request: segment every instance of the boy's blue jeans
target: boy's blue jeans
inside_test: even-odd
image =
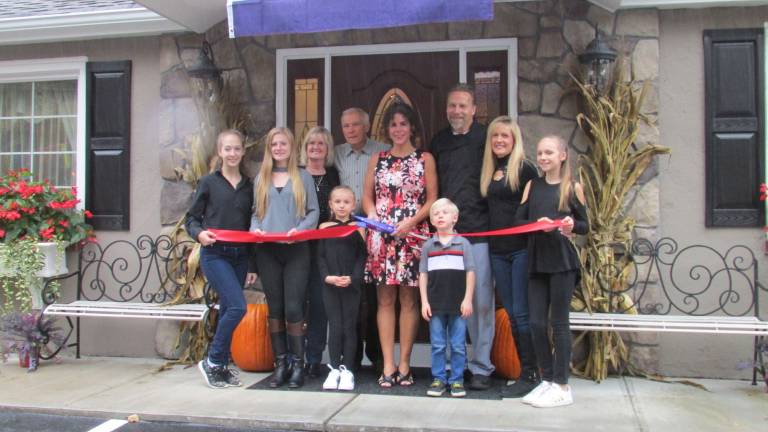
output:
[[[208,359],[213,363],[220,366],[226,366],[229,361],[230,349],[232,334],[246,312],[246,306],[243,289],[248,268],[249,248],[245,246],[230,246],[215,244],[201,248],[200,264],[206,278],[219,297],[219,316],[216,331],[209,348]]]
[[[456,382],[463,383],[463,375],[466,362],[466,341],[467,321],[458,314],[433,314],[429,323],[430,329],[432,373],[433,379],[438,379],[444,383],[452,384]],[[447,378],[446,369],[446,352],[450,349],[451,376]]]

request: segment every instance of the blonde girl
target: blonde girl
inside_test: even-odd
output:
[[[543,175],[528,182],[517,215],[518,222],[563,220],[564,225],[558,229],[532,233],[529,237],[528,251],[529,263],[529,293],[530,322],[535,352],[541,372],[541,383],[523,398],[523,402],[538,407],[556,407],[573,403],[571,388],[568,384],[568,376],[571,351],[571,337],[569,325],[569,309],[572,295],[579,278],[580,264],[574,245],[569,238],[573,233],[586,234],[589,228],[584,195],[581,185],[572,180],[568,145],[560,136],[550,135],[541,139],[537,146],[537,163]],[[549,340],[548,327],[552,328],[552,344]]]
[[[328,346],[330,371],[323,385],[326,390],[344,390],[349,391],[354,389],[354,371],[357,346],[357,324],[360,305],[365,262],[367,254],[362,231],[346,237],[321,240],[318,246],[317,258],[320,276],[324,284],[322,293],[329,324]],[[328,204],[332,212],[331,220],[322,224],[320,228],[354,224],[352,217],[356,202],[354,193],[349,186],[337,186],[332,190]]]
[[[256,267],[262,269],[261,278],[269,309],[269,329],[277,366],[270,381],[270,386],[279,387],[286,383],[293,388],[302,387],[304,380],[304,305],[309,274],[310,258],[309,245],[305,242],[290,243],[263,243],[256,250]],[[272,232],[292,234],[301,230],[313,229],[317,226],[319,209],[312,176],[305,170],[299,167],[299,148],[295,145],[293,135],[289,129],[277,127],[269,131],[265,140],[266,144],[262,166],[255,180],[254,204],[250,230],[259,233]],[[292,359],[293,369],[289,372],[289,363]]]

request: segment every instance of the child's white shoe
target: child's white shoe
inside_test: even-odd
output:
[[[341,373],[339,369],[335,369],[329,364],[328,366],[330,371],[326,379],[323,384],[323,390],[335,390],[339,388],[339,384],[340,378]]]
[[[354,376],[352,372],[347,369],[344,365],[339,366],[340,371],[340,375],[338,385],[338,390],[350,391],[354,390]]]
[[[537,399],[552,386],[551,382],[542,380],[532,391],[522,398],[522,402],[529,405],[533,403]]]
[[[548,390],[542,394],[530,404],[533,406],[539,408],[549,408],[569,405],[573,403],[573,399],[570,386],[566,386],[564,391],[560,385],[551,385]]]

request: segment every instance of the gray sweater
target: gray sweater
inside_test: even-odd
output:
[[[300,175],[306,193],[305,208],[305,215],[297,218],[292,183],[290,179],[280,192],[271,184],[268,195],[268,205],[263,219],[258,218],[255,211],[251,219],[250,231],[258,229],[268,232],[286,232],[292,229],[305,230],[318,228],[319,208],[313,177],[305,170],[300,168]],[[259,177],[255,180],[254,191],[259,186]]]

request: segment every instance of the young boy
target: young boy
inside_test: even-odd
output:
[[[465,336],[467,324],[466,320],[472,313],[472,300],[475,282],[475,275],[471,244],[465,238],[455,235],[454,228],[459,216],[459,211],[456,205],[448,199],[443,198],[436,201],[430,208],[430,221],[437,229],[437,233],[424,244],[421,257],[419,283],[423,318],[430,323],[431,356],[433,381],[426,393],[430,396],[441,396],[449,384],[451,397],[464,397],[466,393],[463,383],[463,375],[466,358]],[[448,378],[446,371],[446,347],[450,343],[451,372]]]

